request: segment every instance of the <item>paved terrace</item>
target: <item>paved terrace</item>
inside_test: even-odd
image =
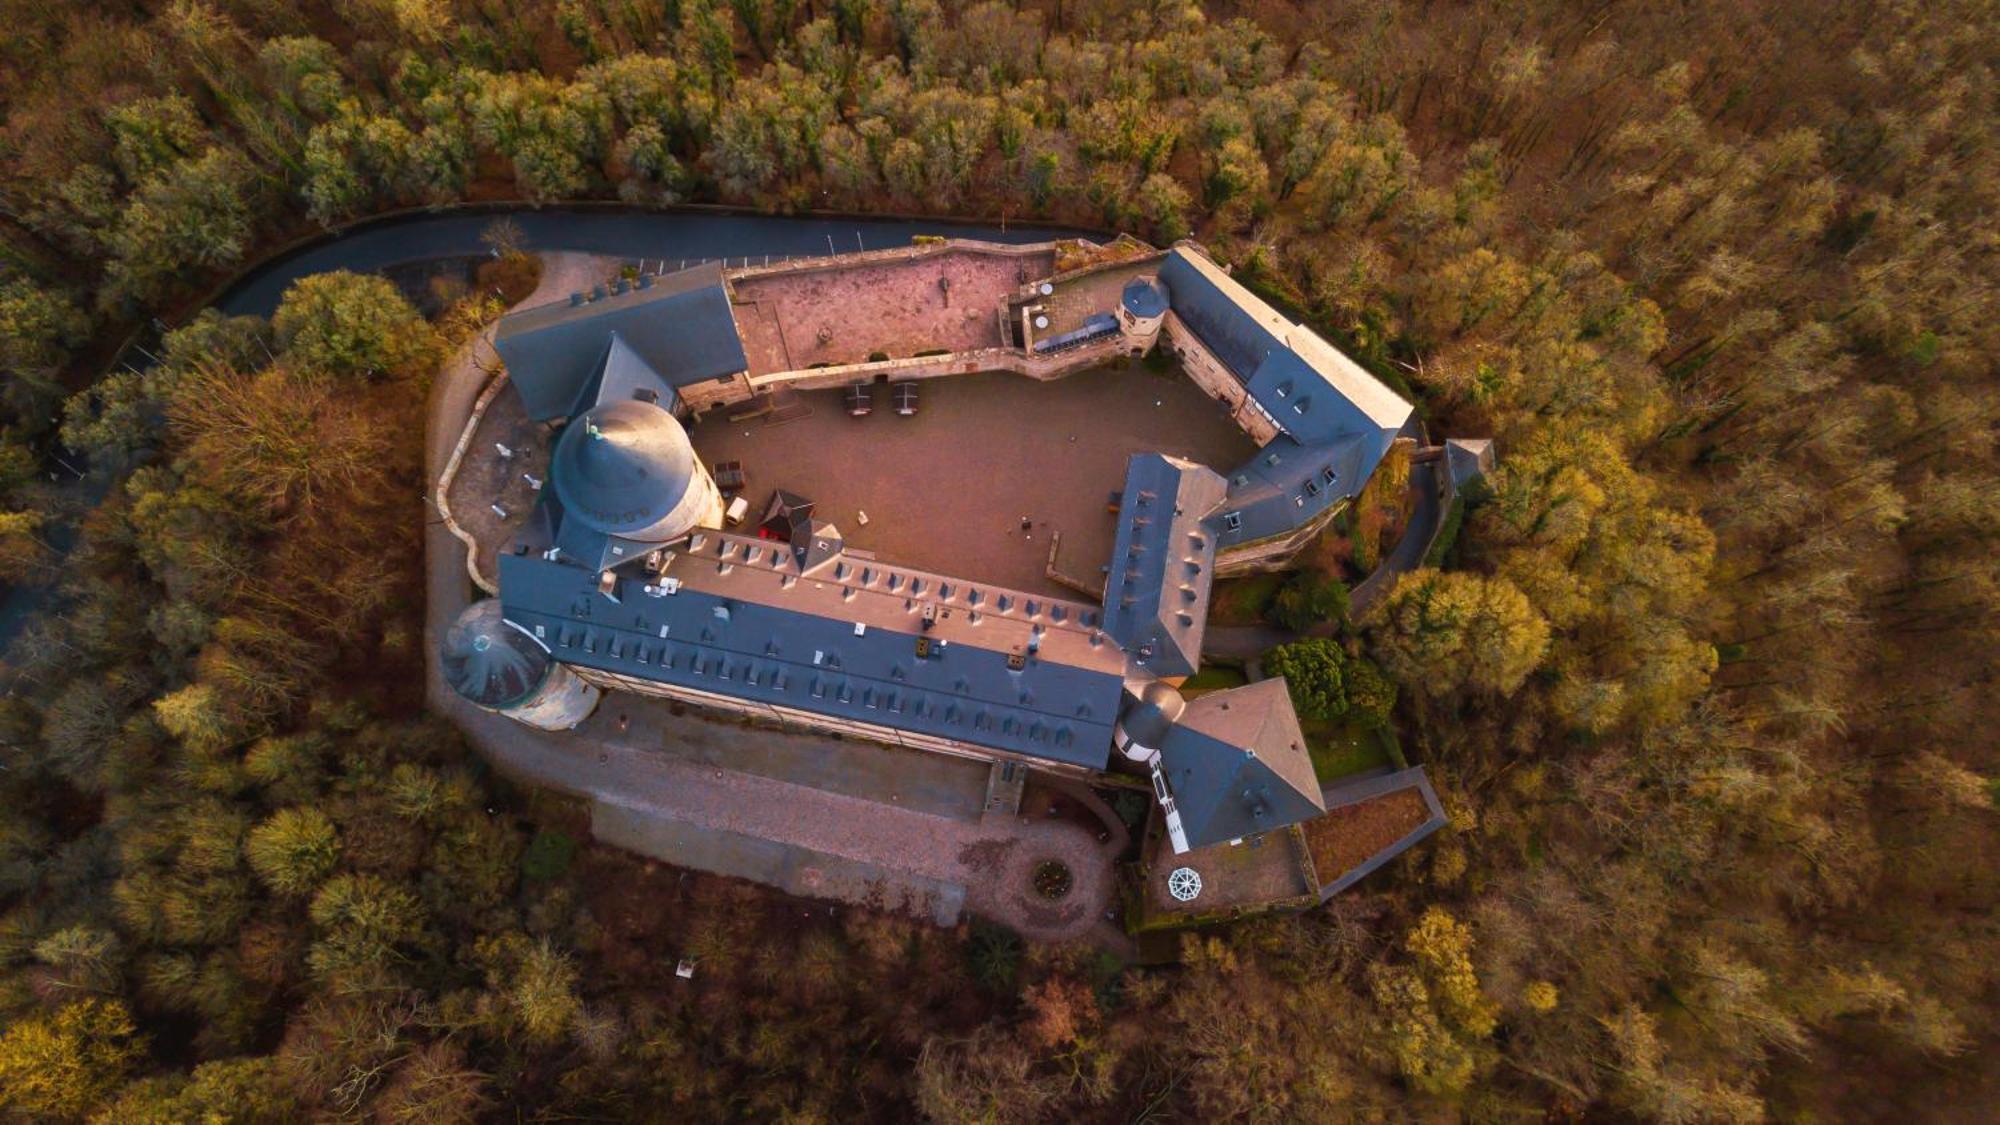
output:
[[[474,561],[476,580],[491,592],[497,580],[497,555],[532,511],[538,497],[532,481],[547,485],[550,438],[544,427],[528,419],[520,396],[503,384],[497,392],[485,395],[486,405],[448,490],[447,502],[457,523],[474,537],[477,549]],[[513,456],[501,457],[497,446],[505,445]]]
[[[925,254],[904,250],[869,255],[870,260],[831,266],[790,266],[731,274],[732,305],[753,376],[830,364],[860,363],[879,352],[896,359],[935,349],[958,351],[1001,346],[999,315],[1018,286],[1051,273],[1053,252],[991,253],[957,248]]]
[[[1120,307],[1124,287],[1135,278],[1158,275],[1160,263],[1156,256],[1143,261],[1107,267],[1053,283],[1051,294],[1037,299],[1050,321],[1049,327],[1037,331],[1036,339],[1047,339],[1082,328],[1090,316],[1114,312]]]
[[[1045,574],[1052,531],[1062,534],[1059,567],[1067,574],[1095,586],[1111,553],[1116,527],[1105,500],[1123,484],[1127,458],[1135,452],[1160,451],[1225,469],[1245,462],[1255,449],[1222,408],[1184,377],[1121,362],[1047,383],[998,372],[922,381],[919,414],[902,418],[891,410],[887,388],[877,386],[874,414],[859,419],[846,415],[838,390],[799,392],[798,399],[810,412],[787,421],[730,422],[717,410],[691,428],[691,439],[704,462],[741,461],[747,473],[753,520],[773,488],[785,488],[817,501],[816,515],[839,526],[851,546],[871,551],[883,560],[1032,592],[1075,598],[1080,592],[1050,581]],[[1019,529],[1023,515],[1035,522],[1031,533]]]
[[[1104,919],[1113,893],[1113,865],[1121,837],[1100,845],[1094,833],[1073,823],[1029,822],[1013,816],[983,817],[987,764],[917,751],[698,718],[662,701],[609,692],[595,716],[576,732],[548,733],[528,728],[464,702],[442,679],[437,653],[442,635],[471,598],[464,544],[443,519],[425,519],[427,697],[433,710],[452,721],[496,768],[513,779],[589,800],[599,839],[675,864],[747,878],[800,894],[907,912],[948,925],[963,907],[1042,940],[1086,939],[1118,946],[1124,937]],[[448,360],[432,387],[426,446],[427,471],[434,481],[445,471],[488,378],[492,358],[489,331]],[[601,275],[606,259],[547,254],[543,284],[524,305],[554,300]],[[1076,886],[1060,903],[1041,901],[1031,888],[1031,871],[1044,858],[1061,859],[1073,872]]]

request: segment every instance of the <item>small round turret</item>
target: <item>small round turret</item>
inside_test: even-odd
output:
[[[467,607],[447,632],[441,647],[441,669],[446,680],[460,696],[480,707],[544,729],[569,729],[582,721],[594,708],[600,692],[554,660],[538,640],[506,621],[500,601],[486,598]]]
[[[1134,352],[1142,352],[1151,348],[1158,338],[1169,303],[1163,282],[1156,278],[1138,277],[1128,282],[1122,290],[1117,318],[1122,334]]]

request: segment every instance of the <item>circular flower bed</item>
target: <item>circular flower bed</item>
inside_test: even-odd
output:
[[[1056,900],[1065,897],[1073,887],[1073,875],[1067,866],[1057,860],[1045,860],[1038,864],[1033,871],[1032,880],[1035,892],[1045,899]]]

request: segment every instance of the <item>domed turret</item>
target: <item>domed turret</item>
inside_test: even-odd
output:
[[[1156,278],[1138,277],[1128,282],[1122,290],[1117,318],[1122,334],[1134,352],[1142,352],[1151,348],[1158,338],[1169,303],[1163,282]]]
[[[597,702],[599,691],[554,660],[546,649],[529,634],[505,621],[500,601],[488,598],[468,606],[449,629],[442,643],[441,664],[445,679],[461,697],[481,707],[548,730],[570,729],[587,717]]]
[[[1134,317],[1148,318],[1161,316],[1167,310],[1168,302],[1161,283],[1154,279],[1141,277],[1132,279],[1122,290],[1121,303],[1124,309]]]
[[[1175,721],[1179,719],[1186,706],[1184,698],[1176,688],[1162,680],[1155,680],[1148,683],[1134,695],[1128,686],[1128,697],[1118,722],[1115,737],[1117,747],[1128,759],[1144,763],[1157,753]]]
[[[566,511],[597,531],[637,540],[662,541],[678,537],[696,526],[719,526],[722,512],[719,492],[697,457],[679,420],[657,403],[625,399],[599,405],[574,419],[561,434],[552,456],[550,472],[556,492]]]

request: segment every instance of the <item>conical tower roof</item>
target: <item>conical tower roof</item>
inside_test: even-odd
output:
[[[622,399],[597,406],[574,419],[559,438],[551,460],[551,474],[556,492],[568,514],[607,534],[641,536],[677,508],[695,477],[698,464],[684,429],[668,410],[654,403]]]
[[[1126,701],[1119,723],[1128,738],[1139,745],[1156,749],[1162,745],[1174,724],[1186,709],[1185,699],[1177,689],[1163,680],[1152,680],[1134,694],[1128,684]]]
[[[505,621],[499,599],[485,599],[468,606],[449,629],[442,644],[442,668],[444,676],[458,694],[479,706],[501,709],[523,702],[539,688],[548,674],[552,658],[532,637]]]

